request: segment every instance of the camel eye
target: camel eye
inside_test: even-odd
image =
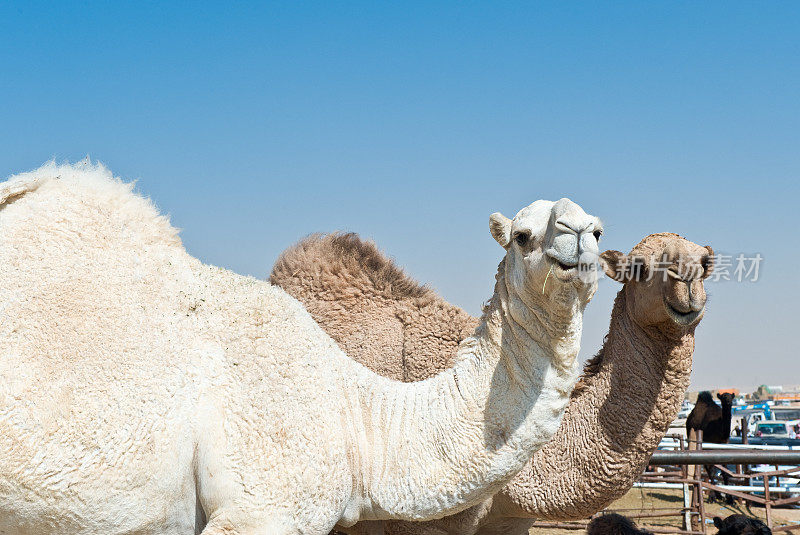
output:
[[[515,237],[515,241],[516,241],[518,245],[523,246],[527,244],[530,237],[530,234],[526,233],[518,233]]]
[[[593,234],[597,241],[599,241],[602,235],[602,230],[595,230]]]

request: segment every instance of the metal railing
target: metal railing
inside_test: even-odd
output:
[[[648,468],[633,486],[640,488],[667,489],[681,490],[683,494],[683,507],[650,509],[646,511],[630,509],[609,509],[594,516],[599,516],[607,512],[617,512],[635,520],[675,516],[682,516],[682,528],[649,525],[643,524],[639,526],[654,533],[677,533],[695,535],[705,535],[706,529],[705,494],[715,492],[764,507],[766,522],[773,531],[795,531],[800,534],[800,524],[775,525],[772,508],[800,503],[800,483],[785,484],[787,477],[800,478],[800,450],[773,446],[758,447],[746,445],[710,444],[702,442],[702,432],[698,432],[698,436],[687,439],[678,435],[673,435],[662,441],[662,448],[653,453]],[[590,519],[578,522],[536,522],[533,527],[546,527],[566,529],[584,529]],[[724,476],[725,484],[710,480],[703,466],[716,468]],[[750,465],[774,465],[774,471],[755,467]]]

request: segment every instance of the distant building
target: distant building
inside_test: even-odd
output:
[[[800,402],[800,385],[795,384],[791,385],[768,385],[762,384],[753,392],[749,394],[742,394],[739,389],[731,387],[720,387],[716,389],[708,389],[714,398],[721,393],[732,393],[736,398],[740,396],[751,402],[766,401],[773,401],[777,403]],[[696,403],[697,397],[701,391],[687,391],[684,398],[692,403]]]
[[[751,395],[752,399],[763,401],[800,401],[800,385],[760,385]]]

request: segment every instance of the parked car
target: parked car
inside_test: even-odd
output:
[[[771,421],[762,421],[757,423],[755,435],[758,437],[767,438],[797,438],[797,420],[783,421],[769,420]]]

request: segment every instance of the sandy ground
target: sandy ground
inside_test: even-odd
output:
[[[626,495],[612,504],[608,510],[616,510],[627,509],[619,512],[626,514],[633,514],[633,510],[643,512],[653,511],[660,508],[682,508],[683,500],[682,493],[678,490],[664,489],[631,489]],[[749,508],[742,504],[727,506],[720,504],[706,502],[705,508],[708,522],[715,516],[725,517],[731,514],[738,513],[765,519],[765,511],[763,507],[753,504]],[[800,509],[779,508],[772,511],[774,526],[787,524],[798,523],[798,529],[791,531],[796,534],[800,534]],[[682,524],[682,518],[676,516],[661,518],[648,518],[634,521],[639,525],[674,527],[680,528]],[[534,534],[559,535],[574,535],[585,532],[582,530],[572,530],[545,528],[533,528],[529,533]],[[707,525],[707,534],[714,535],[717,531],[712,523]]]

